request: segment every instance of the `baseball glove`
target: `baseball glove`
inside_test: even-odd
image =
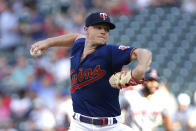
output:
[[[110,77],[109,82],[113,88],[115,88],[120,89],[125,88],[129,86],[135,86],[139,84],[143,84],[144,82],[144,80],[137,80],[132,76],[132,72],[131,70],[129,71],[122,71],[114,74]]]

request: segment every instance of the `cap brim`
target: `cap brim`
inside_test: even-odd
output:
[[[114,29],[115,29],[115,25],[113,23],[103,22],[109,24],[111,30]]]
[[[161,78],[149,78],[145,80],[150,81],[158,81],[159,83],[160,79]]]

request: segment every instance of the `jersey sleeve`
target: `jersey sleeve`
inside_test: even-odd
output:
[[[71,50],[71,55],[72,57],[73,53],[78,51],[81,47],[82,46],[84,46],[85,40],[85,38],[81,38],[77,40],[73,43]]]
[[[121,69],[123,65],[127,65],[130,61],[130,55],[135,48],[134,47],[119,45],[113,45],[111,49],[112,49],[112,57],[111,55],[112,59],[112,68],[114,72],[119,72]]]
[[[72,48],[77,48],[82,42],[82,44],[85,43],[85,38],[81,38],[77,40],[73,43]]]

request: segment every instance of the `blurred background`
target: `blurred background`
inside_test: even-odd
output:
[[[162,80],[166,85],[167,92],[173,96],[174,103],[171,103],[173,107],[170,114],[175,124],[175,130],[184,131],[186,126],[190,126],[196,130],[196,69],[195,71],[196,64],[196,0],[0,0],[0,131],[64,131],[68,129],[72,115],[72,103],[70,99],[70,79],[69,75],[70,61],[70,48],[50,48],[45,55],[39,58],[34,58],[30,56],[29,49],[34,42],[47,38],[74,32],[83,33],[84,22],[86,15],[93,11],[104,11],[110,14],[117,28],[110,32],[108,44],[114,44],[133,45],[131,46],[146,48],[152,51],[153,55],[152,67],[158,70]],[[182,119],[178,120],[175,118],[181,118],[174,114],[179,111],[180,104],[184,106],[182,115]],[[155,130],[162,130],[161,125]],[[130,69],[134,64],[129,65]]]

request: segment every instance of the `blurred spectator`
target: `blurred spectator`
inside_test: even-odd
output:
[[[163,96],[155,94],[159,87],[159,78],[157,70],[153,69],[150,69],[149,71],[145,73],[145,78],[146,82],[141,86],[144,86],[140,89],[136,90],[131,90],[125,91],[124,96],[126,102],[127,100],[128,105],[129,105],[127,109],[127,105],[124,101],[124,105],[126,105],[125,121],[125,125],[126,124],[131,127],[134,131],[138,131],[142,130],[149,131],[155,130],[159,125],[163,125],[163,126],[166,131],[170,131],[173,129],[173,125],[168,112],[167,105],[162,102]]]
[[[190,129],[191,127],[190,131],[194,131],[193,130],[195,131],[196,129],[196,90],[194,93],[194,106],[190,114],[190,116],[188,122]]]
[[[150,5],[154,7],[167,6],[174,6],[178,5],[179,1],[175,0],[151,0]]]
[[[32,104],[28,96],[27,95],[27,91],[25,89],[21,89],[17,91],[17,96],[13,97],[11,102],[10,105],[11,116],[13,120],[17,123],[18,128],[20,128],[21,124],[26,121],[30,112],[32,108]]]
[[[86,10],[84,6],[84,0],[72,0],[71,3],[70,13],[74,12],[81,13],[82,11],[82,13],[86,12]]]
[[[12,73],[11,74],[11,78],[14,84],[13,86],[16,88],[25,88],[28,84],[28,79],[32,74],[33,76],[33,67],[30,65],[29,64],[27,58],[22,54],[18,54],[16,58],[17,62],[15,68],[14,68]]]
[[[178,106],[177,103],[175,96],[169,91],[168,86],[165,82],[161,82],[159,86],[159,88],[155,93],[154,95],[158,97],[161,102],[162,106],[163,104],[165,108],[166,106],[169,116],[172,117],[176,111],[178,107],[176,106]]]
[[[0,13],[2,13],[6,6],[6,4],[4,0],[0,0]]]
[[[60,83],[64,83],[65,85],[65,81],[66,81],[70,79],[70,48],[60,47],[62,48],[54,48],[49,52],[47,57],[42,57],[39,61],[40,66],[42,67],[48,72],[52,73],[53,77],[54,75],[55,83],[59,84]]]
[[[151,5],[152,0],[137,0],[135,1],[136,7],[136,8],[140,10],[141,9],[148,7]],[[157,1],[157,2],[158,2],[159,1]],[[155,0],[155,1],[156,1],[156,0]]]
[[[55,88],[53,87],[54,81],[54,79],[51,73],[47,72],[46,70],[42,68],[38,68],[36,74],[36,78],[30,86],[30,91],[33,91],[37,93],[38,97],[40,97],[44,102],[44,106],[45,106],[50,109],[52,109],[54,107],[55,101]]]
[[[29,12],[28,12],[29,14],[28,23],[25,24],[27,25],[22,26],[21,31],[25,34],[29,35],[31,38],[32,42],[44,39],[45,37],[46,39],[46,33],[44,29],[44,17],[39,11],[37,8],[37,4],[35,0],[29,0],[31,1],[26,1],[25,6],[27,6],[29,8]]]
[[[136,8],[140,10],[148,7],[157,7],[172,6],[178,6],[180,2],[181,1],[175,0],[136,0],[135,2]]]
[[[12,4],[13,11],[17,14],[21,13],[21,12],[23,9],[24,1],[26,0],[12,0],[13,6]]]
[[[103,0],[92,0],[93,9],[98,10],[104,11],[106,8],[105,1]]]
[[[9,107],[6,106],[4,102],[3,93],[0,92],[0,130],[3,125],[2,124],[2,123],[10,118],[10,112]]]
[[[84,34],[84,23],[83,22],[85,17],[85,13],[83,12],[72,12],[71,16],[72,20],[72,25],[67,26],[66,28],[72,32],[76,32]]]
[[[71,18],[67,18],[65,15],[63,20],[62,18],[61,21],[61,22],[65,31],[70,32],[76,32],[84,34],[84,29],[83,31],[84,25],[83,25],[84,23],[83,22],[85,17],[85,13],[81,11],[81,12],[74,11],[70,13],[71,17],[70,15]],[[58,20],[60,20],[59,18]]]
[[[56,55],[57,59],[56,63],[54,63],[52,70],[54,72],[52,72],[54,75],[57,81],[58,82],[62,82],[67,80],[70,79],[70,60],[69,55],[70,51],[69,53],[69,48],[58,48],[56,51]]]
[[[0,127],[0,131],[18,131],[15,126],[15,124],[12,119],[8,119],[4,120],[4,121],[0,123],[0,125],[3,125],[1,126]]]
[[[18,30],[18,18],[14,11],[13,11],[12,7],[12,3],[8,1],[5,1],[4,6],[5,4],[5,7],[3,11],[0,16],[0,22],[1,20],[0,27],[1,37],[0,48],[8,51],[14,51],[17,45],[19,44],[20,38]]]
[[[55,115],[57,123],[57,127],[59,128],[62,127],[66,129],[68,129],[70,125],[71,118],[73,115],[73,110],[71,96],[67,94],[69,93],[63,93],[59,92],[58,94],[57,92],[56,100],[55,111]]]
[[[56,125],[56,123],[55,118],[53,114],[48,108],[44,106],[44,103],[45,101],[39,98],[40,97],[36,98],[33,102],[33,105],[34,109],[30,114],[30,123],[36,126],[32,128],[35,128],[35,130],[42,131],[55,131],[54,129]]]
[[[1,101],[3,106],[9,110],[11,101],[12,100],[10,94],[6,93],[7,92],[0,91]]]
[[[59,4],[60,8],[60,13],[66,13],[64,14],[68,13],[68,9],[69,10],[71,5],[71,1],[69,0],[60,0],[58,4]]]
[[[9,65],[8,64],[7,57],[2,54],[0,54],[0,81],[1,85],[0,83],[0,89],[4,90],[1,88],[5,88],[5,85],[8,83],[5,82],[7,77],[9,77],[9,76],[12,72],[13,67]]]
[[[55,17],[53,19],[53,25],[55,29],[54,36],[62,35],[68,32],[70,31],[68,30],[66,25],[70,25],[72,24],[72,20],[70,19],[71,15],[70,17],[69,13],[71,2],[72,1],[66,0],[61,0],[59,3],[60,9],[59,9],[60,11],[53,16],[51,17]]]
[[[61,28],[62,27],[54,23],[54,21],[52,17],[48,16],[46,17],[45,18],[44,23],[44,27],[43,27],[47,36],[50,37],[58,35],[62,35],[65,34],[65,31]]]
[[[84,6],[87,11],[91,10],[93,7],[93,1],[95,0],[84,0]]]
[[[189,131],[190,129],[189,125],[188,124],[189,119],[190,115],[191,108],[190,106],[191,100],[189,95],[185,93],[181,93],[177,96],[178,104],[178,109],[175,113],[173,117],[174,125],[174,130],[177,131]]]
[[[68,32],[68,29],[66,29],[66,25],[72,24],[70,23],[72,22],[70,18],[67,18],[69,17],[65,14],[60,12],[61,13],[55,14],[57,15],[53,17],[55,17],[54,21],[54,25],[56,30],[55,31],[54,36],[61,35],[62,35]]]

